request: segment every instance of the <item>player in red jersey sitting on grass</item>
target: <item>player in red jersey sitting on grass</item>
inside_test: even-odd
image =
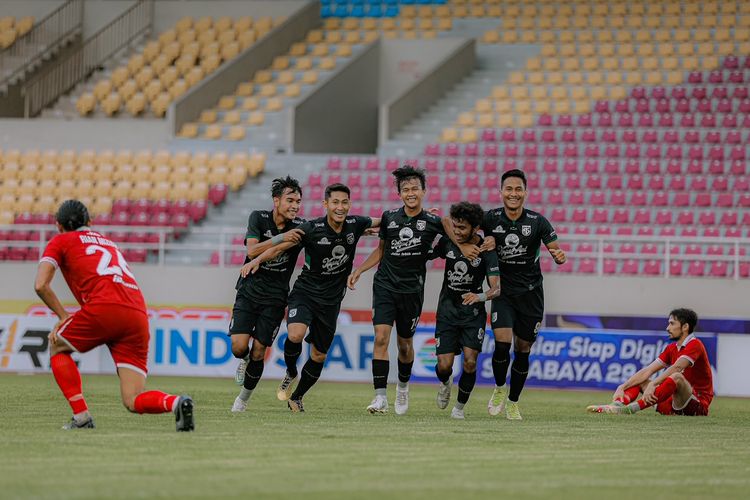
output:
[[[697,315],[693,310],[681,308],[670,312],[667,330],[670,340],[676,341],[666,347],[656,360],[633,375],[616,390],[611,404],[588,406],[587,411],[597,413],[632,414],[655,405],[657,413],[670,415],[707,416],[713,396],[712,373],[705,347],[693,333],[697,323]],[[652,375],[664,368],[663,372],[653,380],[649,380]],[[643,396],[637,400],[642,390]]]
[[[136,281],[120,251],[112,241],[89,228],[90,219],[88,211],[84,204],[76,200],[67,200],[61,204],[56,215],[58,234],[48,243],[40,262],[35,282],[35,289],[40,298],[60,319],[49,334],[50,346],[50,365],[55,379],[73,411],[73,418],[62,429],[95,428],[94,422],[82,393],[81,376],[70,352],[86,352],[100,345],[107,345],[115,363],[120,380],[122,402],[128,410],[135,413],[175,413],[177,431],[193,431],[193,400],[188,396],[176,396],[157,391],[145,391],[149,337],[149,327],[145,301]],[[50,285],[58,267],[82,309],[72,314],[67,313]]]

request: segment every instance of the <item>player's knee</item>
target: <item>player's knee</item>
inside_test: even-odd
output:
[[[676,384],[684,383],[686,380],[683,374],[678,372],[677,373],[673,373],[670,377]]]
[[[380,336],[376,336],[374,342],[374,347],[378,349],[381,349],[386,348],[387,350],[388,345],[388,341],[389,340],[384,337]]]
[[[247,347],[242,348],[242,347],[236,345],[232,345],[232,353],[235,358],[244,358],[247,354]]]
[[[413,349],[411,345],[402,344],[398,344],[398,352],[400,357],[408,357],[412,355]]]
[[[260,342],[255,341],[250,356],[253,361],[262,361],[265,356],[267,347],[259,343]]]
[[[439,372],[444,373],[452,370],[452,363],[446,360],[443,360],[439,359],[438,361],[438,365],[437,367]]]
[[[463,371],[467,373],[472,373],[476,371],[476,369],[477,363],[475,359],[464,359],[463,364]]]
[[[318,363],[322,363],[324,362],[326,358],[326,354],[320,352],[315,349],[313,349],[310,354],[310,358],[314,361]]]

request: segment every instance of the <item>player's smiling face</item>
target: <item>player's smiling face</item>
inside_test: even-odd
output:
[[[288,188],[286,188],[281,196],[277,198],[273,198],[274,204],[274,208],[278,214],[288,220],[293,220],[297,215],[299,211],[302,199],[300,193]]]
[[[509,210],[517,210],[523,207],[527,192],[522,179],[518,177],[509,177],[502,183],[502,195],[505,208]]]
[[[405,206],[412,210],[418,209],[420,208],[426,191],[423,188],[420,179],[416,177],[409,178],[400,182],[399,189],[399,194]]]
[[[328,199],[324,201],[324,205],[327,211],[327,215],[329,219],[337,224],[342,224],[349,213],[350,207],[350,199],[348,194],[342,191],[332,191]]]
[[[453,232],[456,239],[460,244],[466,243],[471,240],[476,233],[478,228],[474,228],[466,221],[462,219],[452,219],[453,223]]]
[[[666,329],[671,340],[675,340],[679,339],[682,335],[688,331],[688,325],[680,323],[679,321],[672,316],[670,316],[668,322],[667,328]]]

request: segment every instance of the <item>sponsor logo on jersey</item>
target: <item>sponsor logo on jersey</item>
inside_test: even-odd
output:
[[[482,341],[484,337],[485,333],[485,331],[483,328],[479,328],[478,335],[477,337],[479,341]]]
[[[320,223],[316,223],[315,222],[314,227],[324,227],[325,224],[322,222],[318,222]]]
[[[462,260],[460,260],[455,263],[452,271],[447,271],[447,276],[449,288],[455,289],[459,289],[463,286],[472,284],[473,279],[472,275],[468,271],[468,266],[466,262]]]
[[[518,236],[512,233],[507,235],[504,241],[505,246],[511,247],[515,247],[519,244],[520,240]]]
[[[269,218],[269,214],[265,212],[260,212],[260,216],[265,218]]]
[[[492,232],[494,233],[498,233],[503,234],[506,232],[502,226],[500,225],[499,225],[495,228],[494,228]]]
[[[355,223],[356,221],[356,219],[352,218],[350,219],[346,219],[346,223]]]
[[[340,245],[336,245],[332,250],[332,256],[329,258],[324,258],[322,263],[322,267],[325,271],[330,272],[334,271],[338,269],[348,262],[349,258],[344,247]]]
[[[346,239],[347,243],[351,245],[352,244],[354,243],[355,237],[353,233],[350,233],[346,235]]]
[[[505,236],[504,245],[501,249],[501,258],[504,260],[525,254],[527,250],[528,246],[519,245],[520,239],[516,233],[510,233]]]
[[[265,262],[261,265],[262,268],[276,270],[272,268],[277,268],[283,266],[288,263],[289,259],[289,255],[287,252],[283,252],[273,259]]]
[[[418,220],[416,223],[416,229],[420,231],[424,231],[426,228],[426,221],[422,220]]]
[[[415,237],[412,229],[408,227],[403,227],[399,232],[399,240],[391,240],[391,249],[393,253],[398,253],[417,247],[421,246],[421,237]]]
[[[273,236],[271,230],[266,230],[266,233],[265,231],[264,236],[268,238],[272,238]]]
[[[529,218],[533,219],[537,219],[539,217],[536,215],[532,214],[528,212],[527,211],[526,216]]]
[[[454,250],[450,250],[446,255],[446,257],[451,259],[455,259],[456,257],[453,251]]]
[[[529,225],[522,225],[521,232],[523,236],[527,236],[527,237],[531,235],[531,226]]]
[[[329,240],[325,237],[322,237],[317,243],[320,245],[329,245],[331,244]]]
[[[295,317],[297,313],[297,309],[296,308],[294,309],[290,309],[288,315],[289,318],[291,318]]]
[[[391,221],[387,227],[389,229],[398,228],[398,224],[394,221]]]

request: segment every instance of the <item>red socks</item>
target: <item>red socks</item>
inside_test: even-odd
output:
[[[88,407],[82,394],[82,384],[80,374],[76,365],[69,353],[61,353],[55,355],[50,358],[50,366],[56,381],[66,399],[68,400],[74,414],[78,414],[87,411]]]
[[[657,399],[657,404],[666,400],[675,392],[676,388],[676,384],[674,380],[670,377],[668,377],[657,387],[654,393]],[[638,402],[639,407],[642,409],[652,405],[647,404],[642,398]]]
[[[616,400],[626,405],[633,401],[637,399],[640,393],[640,386],[636,385],[625,390],[623,397]]]
[[[135,399],[134,404],[135,412],[141,414],[147,413],[150,414],[155,414],[171,412],[178,396],[167,394],[160,391],[147,391],[138,395]]]

